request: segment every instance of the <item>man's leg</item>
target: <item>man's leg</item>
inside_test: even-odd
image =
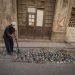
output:
[[[13,52],[13,47],[14,45],[12,37],[10,40],[10,51]]]
[[[4,38],[4,40],[6,48],[8,54],[11,54],[10,47],[10,43],[8,38]]]

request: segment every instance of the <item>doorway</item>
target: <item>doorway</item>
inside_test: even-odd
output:
[[[46,0],[48,1],[42,0],[44,1],[39,0],[37,3],[37,0],[32,0],[35,2],[33,2],[30,0],[17,0],[18,2],[17,1],[18,9],[17,7],[18,11],[17,13],[18,21],[18,37],[21,39],[47,39],[51,40],[51,35],[52,31],[53,21],[54,16],[55,6],[56,0]]]

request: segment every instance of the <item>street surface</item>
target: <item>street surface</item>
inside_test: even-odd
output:
[[[5,60],[0,60],[0,75],[75,75],[75,64],[61,64],[49,63],[43,64],[29,63],[18,62],[14,62],[7,60],[3,59]]]

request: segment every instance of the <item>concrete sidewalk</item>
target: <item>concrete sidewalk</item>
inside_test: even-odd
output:
[[[49,64],[51,63],[43,64],[36,64],[32,63],[32,64],[21,63],[20,61],[20,63],[16,62],[18,63],[11,62],[7,60],[0,60],[0,75],[75,75],[75,64]]]
[[[75,45],[70,43],[60,43],[48,42],[18,42],[19,47],[55,47],[59,48],[57,47],[64,48],[64,47],[67,48],[75,48]],[[0,43],[0,47],[5,47],[4,43]],[[15,42],[14,46],[15,44],[15,48],[17,46]]]

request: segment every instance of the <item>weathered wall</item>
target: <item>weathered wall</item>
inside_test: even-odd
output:
[[[69,20],[68,22],[69,18],[68,20],[70,14],[71,4],[72,0],[57,0],[56,10],[53,24],[53,28],[52,39],[53,41],[57,41],[64,42],[65,40],[66,30]]]
[[[3,0],[0,0],[0,41],[2,37],[3,28],[2,30],[2,19],[3,15],[2,12],[3,14],[2,10],[3,4]]]
[[[10,0],[6,1],[8,0],[3,0],[3,24],[6,25],[10,24],[12,22],[10,21],[15,21],[16,19],[16,0]]]
[[[62,41],[64,42],[65,40],[66,31],[69,21],[71,9],[71,2],[74,0],[57,0],[56,8],[54,20],[53,24],[52,39],[54,41],[59,41],[57,42]],[[3,32],[5,27],[11,23],[12,21],[16,21],[17,23],[17,11],[16,7],[17,9],[16,0],[0,0],[0,26],[1,24],[0,31],[0,41],[2,38]]]
[[[16,0],[0,0],[0,25],[1,25],[0,29],[1,27],[0,32],[0,38],[2,41],[3,32],[6,26],[8,25],[13,21],[17,21],[17,17],[16,4]]]
[[[71,10],[70,17],[70,22],[68,23],[70,23],[68,27],[67,25],[66,34],[66,41],[69,42],[75,42],[75,15],[74,17],[75,11],[73,10]],[[72,7],[75,8],[75,0],[73,0],[72,3]]]

